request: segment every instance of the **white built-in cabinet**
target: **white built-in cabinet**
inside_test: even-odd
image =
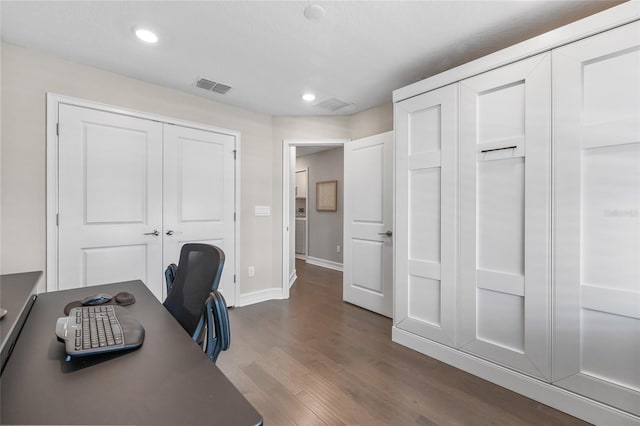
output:
[[[396,174],[395,285],[394,340],[595,423],[616,424],[640,424],[640,21],[634,21],[576,41],[559,39],[549,47],[524,56],[517,48],[519,60],[506,61],[504,52],[497,53],[500,65],[481,68],[484,59],[471,63],[466,77],[460,68],[425,81],[429,83],[398,90],[395,96]],[[603,29],[598,19],[593,17],[594,33]]]
[[[553,52],[554,100],[554,263],[554,298],[555,306],[553,368],[553,382],[559,386],[617,407],[640,416],[640,23],[637,22],[558,49]]]
[[[450,346],[455,346],[457,289],[456,282],[457,212],[457,85],[451,85],[397,104],[395,112],[396,126],[396,242],[396,309],[394,320],[395,326]]]
[[[549,297],[550,230],[551,70],[551,53],[545,53],[477,76],[460,82],[460,281],[460,347],[464,350],[545,380],[550,378],[549,347],[550,302]]]

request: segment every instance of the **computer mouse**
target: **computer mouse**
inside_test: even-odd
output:
[[[124,306],[129,305],[135,303],[135,298],[132,293],[126,292],[121,292],[117,294],[116,293],[115,300],[119,305]]]
[[[87,297],[80,302],[84,306],[91,306],[103,304],[109,302],[113,297],[113,296],[106,294],[99,294]]]

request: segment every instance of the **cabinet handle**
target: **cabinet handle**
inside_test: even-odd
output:
[[[167,230],[165,234],[169,236],[173,235],[174,233],[174,231],[172,230]]]
[[[482,150],[481,149],[481,153],[485,153],[502,150],[511,149],[515,149],[517,148],[517,144],[516,146],[511,146],[498,148]]]
[[[149,235],[158,236],[159,234],[160,233],[156,230],[152,231],[154,232],[146,233],[143,234],[145,235]]]
[[[378,235],[384,235],[388,237],[391,237],[392,235],[392,231],[389,230],[383,233],[378,233]]]

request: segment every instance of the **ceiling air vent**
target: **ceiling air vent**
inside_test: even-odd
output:
[[[195,82],[196,87],[202,88],[202,89],[215,92],[221,94],[226,94],[231,88],[231,86],[220,83],[203,78],[201,78]]]
[[[351,104],[348,103],[336,98],[329,98],[325,100],[316,104],[315,106],[332,111],[333,112],[351,105]]]

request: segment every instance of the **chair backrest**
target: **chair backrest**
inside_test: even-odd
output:
[[[218,247],[206,244],[193,243],[182,246],[179,262],[173,281],[163,305],[192,337],[196,341],[200,339],[204,324],[204,312],[210,293],[218,288],[224,264],[225,256],[223,251]]]
[[[166,290],[166,294],[168,295],[175,279],[177,271],[177,266],[174,262],[166,268],[165,272]]]
[[[225,300],[221,293],[217,291],[212,291],[207,302],[207,333],[206,352],[210,359],[215,363],[221,351],[228,349],[230,345],[230,328],[227,305]]]

